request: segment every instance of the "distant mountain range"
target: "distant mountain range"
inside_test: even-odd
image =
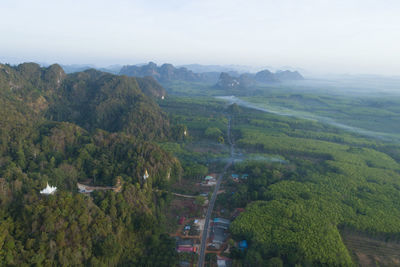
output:
[[[106,72],[114,74],[118,74],[122,67],[121,65],[113,65],[99,68],[93,65],[89,64],[82,64],[84,65],[78,64],[74,64],[72,65],[61,65],[61,66],[65,72],[65,73],[70,74],[70,73],[81,72],[90,69],[96,69],[100,71]]]
[[[166,63],[159,66],[155,62],[150,62],[146,64],[126,65],[113,65],[105,67],[97,67],[91,64],[82,64],[60,65],[66,74],[80,72],[92,69],[113,74],[130,76],[131,77],[152,77],[158,82],[165,85],[170,82],[177,81],[195,82],[206,83],[210,85],[215,85],[219,88],[247,88],[259,83],[272,83],[291,80],[301,80],[305,78],[297,71],[293,71],[292,67],[284,67],[288,70],[272,72],[266,69],[253,73],[248,72],[253,68],[248,66],[234,65],[207,65],[193,64],[178,66]],[[42,66],[50,66],[43,63]]]
[[[136,77],[143,77],[150,76],[157,80],[158,82],[163,83],[179,80],[179,81],[198,82],[206,82],[212,84],[217,84],[217,87],[224,88],[230,88],[249,87],[257,83],[267,83],[291,80],[303,80],[304,78],[299,72],[286,70],[273,73],[268,70],[263,70],[256,73],[246,73],[240,74],[236,71],[224,72],[195,72],[185,67],[175,67],[171,64],[164,64],[160,66],[152,62],[151,62],[146,65],[129,65],[122,67],[119,73],[120,75],[124,75]],[[198,70],[201,69],[200,65],[189,65],[198,67]]]
[[[124,75],[132,77],[151,77],[156,81],[164,85],[170,82],[177,81],[195,82],[206,83],[210,85],[214,85],[218,88],[230,89],[235,88],[248,88],[258,83],[273,83],[292,80],[304,80],[303,76],[297,71],[287,70],[279,70],[275,72],[265,69],[255,73],[251,73],[247,71],[250,67],[235,65],[219,66],[221,65],[206,65],[194,64],[175,67],[174,65],[165,63],[159,66],[152,61],[147,64],[127,65],[123,66],[119,65],[114,65],[100,68],[90,64],[61,65],[62,69],[68,74],[85,71],[91,69],[95,69],[99,71],[120,75]],[[147,79],[150,84],[152,81]],[[157,93],[159,98],[161,94]],[[292,69],[290,66],[286,68]]]
[[[157,80],[158,82],[163,83],[174,81],[176,80],[192,82],[202,82],[215,83],[218,79],[220,72],[212,72],[196,73],[184,67],[177,68],[170,64],[164,64],[160,66],[152,62],[151,62],[146,65],[140,65],[142,66],[134,65],[129,65],[122,67],[119,73],[120,75],[124,75],[136,77],[143,77],[150,76]]]
[[[209,65],[193,64],[190,64],[186,65],[181,65],[176,67],[184,67],[196,73],[213,72],[219,72],[217,73],[225,72],[229,73],[230,72],[244,73],[251,72],[255,72],[259,70],[259,68],[251,67],[252,66],[236,65]],[[264,67],[268,69],[272,67]]]
[[[275,83],[283,81],[303,80],[304,78],[299,72],[286,70],[287,71],[278,71],[275,73],[273,73],[268,70],[258,71],[256,74],[245,73],[238,76],[233,76],[228,73],[224,72],[220,74],[219,78],[216,84],[216,87],[222,89],[233,89],[248,88],[258,83]]]

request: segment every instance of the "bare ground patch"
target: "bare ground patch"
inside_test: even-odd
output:
[[[342,237],[343,241],[350,252],[355,262],[357,262],[359,266],[400,266],[400,244],[395,242],[386,242],[382,240],[375,239],[362,234],[346,231],[342,233]]]

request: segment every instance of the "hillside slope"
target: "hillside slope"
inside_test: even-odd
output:
[[[162,88],[154,81],[113,75],[93,70],[66,75],[58,64],[43,68],[33,63],[26,63],[18,66],[0,65],[0,266],[52,265],[73,266],[173,266],[177,260],[173,241],[163,233],[164,216],[161,211],[168,202],[167,195],[154,191],[153,187],[163,188],[181,177],[180,162],[153,142],[169,136],[169,121],[153,99],[164,93]],[[89,197],[78,193],[77,182],[102,186],[122,185],[118,192],[108,191],[92,192]],[[41,195],[41,191],[47,183],[58,188],[54,195]]]
[[[54,101],[50,105],[47,115],[49,118],[60,121],[68,121],[73,122],[89,130],[93,130],[97,128],[103,129],[112,132],[122,131],[147,140],[155,138],[163,138],[169,135],[169,124],[165,115],[150,96],[161,95],[165,94],[161,88],[154,80],[142,79],[139,82],[134,78],[123,76],[118,76],[93,70],[88,70],[83,72],[71,74],[67,76],[59,90],[54,93]],[[141,89],[140,85],[144,88],[149,97],[145,95]]]

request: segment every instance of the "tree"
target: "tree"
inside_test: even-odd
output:
[[[204,133],[206,137],[214,140],[218,142],[219,142],[223,143],[224,139],[223,138],[223,134],[221,130],[219,128],[215,127],[208,127],[205,131],[205,133]]]

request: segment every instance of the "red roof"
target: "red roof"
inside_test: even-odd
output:
[[[179,220],[179,224],[183,224],[185,220],[185,218],[183,215]]]
[[[197,248],[193,247],[179,246],[177,250],[179,252],[194,252],[197,250],[195,249]]]

